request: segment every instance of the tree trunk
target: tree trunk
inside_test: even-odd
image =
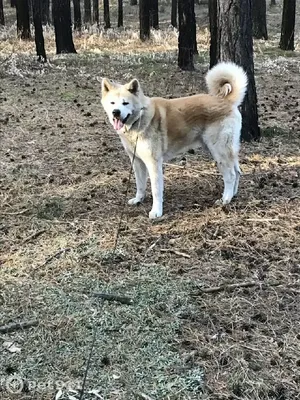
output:
[[[139,9],[140,29],[140,38],[143,42],[144,41],[148,40],[150,37],[150,7],[149,0],[139,0]]]
[[[218,59],[218,27],[217,23],[218,17],[217,6],[218,8],[217,0],[210,0],[209,3],[209,14],[210,34],[211,38],[210,39],[210,68],[211,68],[217,63]]]
[[[195,22],[194,15],[194,0],[178,0],[178,14],[179,22],[178,55],[178,66],[183,70],[194,70],[194,65],[193,58],[195,47],[195,39],[194,35],[195,27],[192,26]]]
[[[41,15],[42,23],[43,25],[50,24],[50,0],[42,0],[41,5]]]
[[[86,24],[90,24],[92,19],[91,8],[91,0],[84,0],[84,23]]]
[[[173,27],[177,27],[177,9],[178,5],[177,4],[177,0],[172,0],[171,11],[171,24]]]
[[[30,27],[33,23],[33,0],[28,0],[29,15]]]
[[[81,31],[82,25],[81,11],[81,7],[80,0],[73,0],[74,16],[74,29],[78,31]]]
[[[196,20],[194,6],[193,4],[192,17],[193,21],[192,25],[193,33],[193,50],[194,54],[198,54],[197,43],[197,31]]]
[[[118,27],[122,27],[123,25],[123,0],[118,0]]]
[[[271,6],[275,6],[276,4],[276,0],[271,0],[270,4]]]
[[[3,26],[5,25],[4,14],[3,4],[3,0],[0,0],[0,25],[4,25]]]
[[[252,0],[252,5],[253,27],[253,37],[257,39],[263,39],[267,40],[268,38],[267,28],[266,13],[266,0]]]
[[[283,5],[282,23],[281,32],[281,37],[279,47],[283,50],[294,50],[294,36],[295,24],[296,4],[296,0],[284,0]]]
[[[29,7],[28,0],[17,0],[16,3],[17,23],[17,30],[18,34],[21,38],[22,39],[30,39],[31,37],[30,28],[29,11]]]
[[[109,1],[110,0],[103,0],[104,12],[104,21],[105,23],[104,28],[107,29],[111,28],[110,18]]]
[[[98,26],[99,24],[99,0],[93,0],[93,18],[94,24],[95,22]]]
[[[35,32],[35,37],[36,51],[38,56],[38,60],[44,62],[46,62],[47,59],[45,49],[43,33],[42,22],[42,0],[33,0],[33,20]]]
[[[72,34],[72,24],[71,17],[70,0],[53,0],[52,6],[53,18],[55,32],[56,46],[57,54],[66,53],[76,53],[73,41]]]
[[[137,0],[130,0],[130,5],[137,5]]]
[[[251,0],[214,0],[210,6],[211,34],[211,66],[215,65],[218,61],[232,61],[243,67],[247,74],[248,78],[248,85],[247,92],[242,107],[242,114],[243,118],[242,125],[242,139],[249,141],[252,139],[258,140],[260,136],[260,129],[258,124],[257,99],[254,73],[253,50]]]
[[[150,27],[152,27],[155,29],[159,29],[159,19],[158,4],[158,0],[150,0],[150,7],[149,13],[150,11]]]

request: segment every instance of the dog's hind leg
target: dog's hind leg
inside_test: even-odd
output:
[[[133,158],[134,157],[130,155],[131,162],[133,161],[133,167],[134,172],[136,180],[136,196],[128,201],[128,204],[132,205],[140,203],[144,200],[146,191],[147,184],[148,172],[146,166],[142,160],[137,157]]]
[[[223,177],[224,185],[224,189],[222,199],[217,201],[216,203],[220,203],[224,205],[229,204],[234,194],[236,188],[236,184],[238,184],[238,180],[236,170],[235,158],[233,149],[230,143],[226,142],[219,143],[219,142],[214,143],[206,136],[205,142],[213,157],[217,163],[219,170]]]
[[[238,191],[240,177],[242,173],[241,172],[239,165],[239,162],[237,157],[234,164],[235,174],[236,172],[236,177],[234,187],[233,195],[236,196]]]

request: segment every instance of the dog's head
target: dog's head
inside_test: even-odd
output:
[[[102,97],[101,102],[104,109],[107,114],[109,119],[115,130],[120,130],[125,124],[131,126],[139,117],[140,112],[143,107],[142,102],[144,96],[139,83],[137,79],[133,79],[128,83],[124,85],[109,81],[106,77],[102,81]]]

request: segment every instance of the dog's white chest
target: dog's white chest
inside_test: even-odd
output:
[[[150,141],[140,136],[133,135],[130,138],[122,134],[120,137],[123,145],[128,154],[133,154],[136,147],[135,155],[143,160],[148,158],[152,156],[151,155],[153,151],[152,146]]]

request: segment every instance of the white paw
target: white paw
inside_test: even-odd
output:
[[[155,219],[161,217],[163,213],[162,210],[160,210],[152,209],[149,214],[149,218],[151,219]]]
[[[130,199],[128,202],[129,205],[136,205],[142,202],[143,202],[144,198],[142,197],[137,197]]]
[[[226,205],[230,203],[231,199],[227,198],[221,198],[223,199],[219,199],[215,201],[215,205],[222,206],[222,205]]]

